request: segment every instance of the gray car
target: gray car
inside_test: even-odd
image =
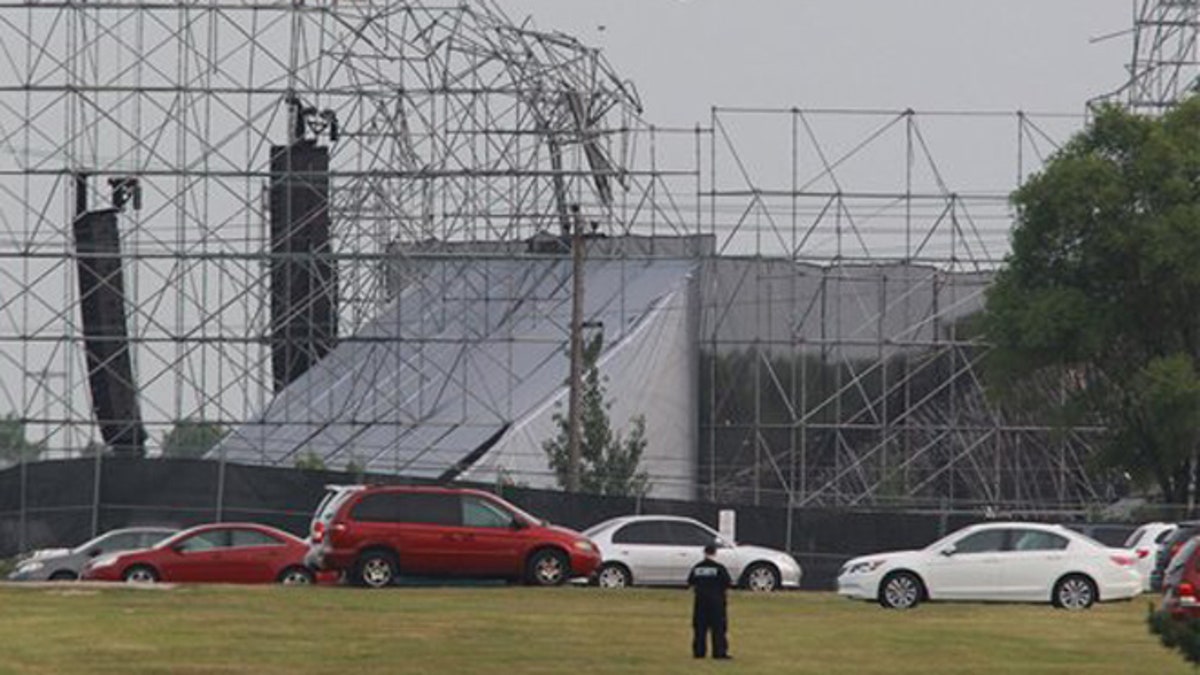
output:
[[[65,581],[77,579],[84,565],[91,559],[103,554],[147,548],[151,547],[178,531],[167,528],[147,528],[122,529],[110,531],[71,549],[50,549],[37,551],[18,561],[15,571],[8,576],[9,581]]]

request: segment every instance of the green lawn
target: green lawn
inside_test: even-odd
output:
[[[830,594],[792,593],[762,596],[737,593],[731,599],[731,649],[736,661],[696,663],[690,656],[690,598],[686,592],[666,590],[603,592],[596,589],[458,588],[411,588],[371,591],[343,588],[279,588],[189,587],[166,591],[142,591],[118,587],[102,590],[68,587],[46,590],[0,587],[0,673],[358,673],[362,672],[517,675],[523,673],[833,673],[1192,673],[1177,656],[1161,647],[1145,628],[1146,601],[1103,606],[1076,615],[1039,606],[928,605],[907,613],[888,612],[869,604],[843,600]]]

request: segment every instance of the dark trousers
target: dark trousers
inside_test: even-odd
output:
[[[713,607],[695,606],[693,614],[693,655],[697,658],[705,657],[707,638],[711,632],[712,652],[714,657],[726,657],[728,650],[727,633],[727,617],[725,607]]]

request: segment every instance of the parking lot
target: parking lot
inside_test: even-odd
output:
[[[336,673],[359,672],[452,673],[689,673],[694,672],[811,673],[1192,673],[1146,632],[1147,599],[1098,606],[1089,612],[1069,613],[1038,605],[930,604],[908,612],[891,612],[824,593],[734,594],[731,598],[731,664],[693,661],[688,652],[690,597],[685,591],[504,588],[396,588],[380,591],[327,588],[186,586],[152,594],[118,586],[106,588],[67,585],[51,588],[0,586],[0,673]]]

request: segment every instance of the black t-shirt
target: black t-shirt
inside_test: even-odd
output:
[[[714,560],[706,559],[693,567],[689,575],[688,583],[694,590],[696,603],[711,606],[725,604],[725,595],[726,589],[732,586],[732,580],[726,568]]]

